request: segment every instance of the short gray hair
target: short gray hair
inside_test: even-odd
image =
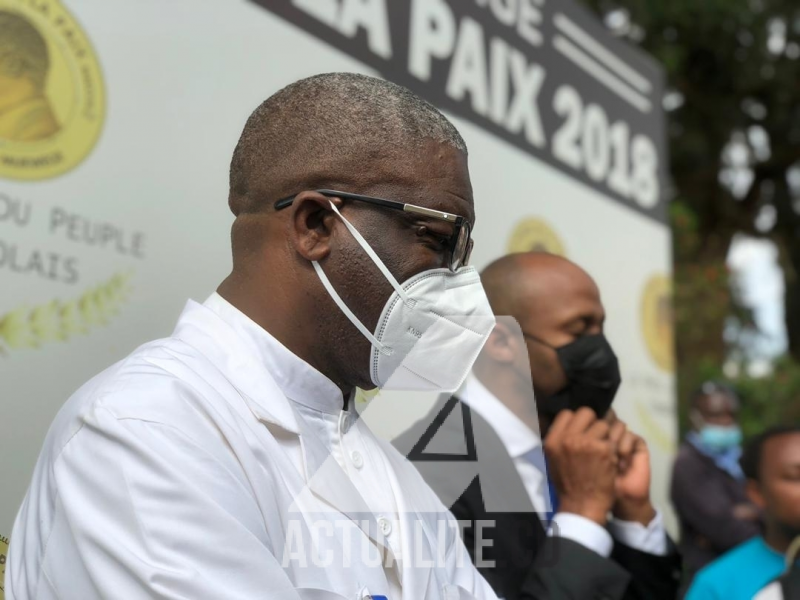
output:
[[[295,192],[289,187],[311,182],[306,179],[311,163],[318,167],[317,180],[321,185],[326,173],[363,167],[371,160],[397,155],[399,151],[414,152],[425,139],[444,144],[467,153],[466,144],[454,125],[436,108],[406,88],[385,80],[354,73],[327,73],[313,76],[288,85],[264,101],[249,117],[233,154],[230,169],[230,206],[234,214],[260,209],[265,196]]]

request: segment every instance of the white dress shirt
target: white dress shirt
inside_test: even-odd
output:
[[[524,456],[535,449],[541,447],[541,438],[483,385],[475,375],[471,373],[457,396],[480,415],[496,432],[512,459],[536,511],[542,515],[550,510],[546,481],[543,474]],[[624,544],[638,550],[662,556],[667,554],[667,540],[662,518],[659,511],[649,525],[612,519],[606,528],[580,515],[558,512],[553,519],[560,536],[577,542],[606,557],[610,555],[613,547],[612,536]]]
[[[390,444],[377,439],[354,413],[344,410],[340,389],[215,293],[202,305],[189,301],[172,336],[145,345],[83,386],[61,409],[49,432],[11,536],[5,590],[7,600],[119,599],[363,599],[379,594],[395,600],[473,598],[495,599],[491,588],[472,565],[454,519],[414,469]]]

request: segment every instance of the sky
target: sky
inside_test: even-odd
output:
[[[783,299],[784,289],[782,273],[777,262],[778,251],[774,244],[768,240],[758,239],[739,235],[734,241],[728,255],[728,264],[732,272],[740,282],[744,302],[754,310],[754,318],[761,334],[754,341],[751,347],[754,357],[765,359],[775,358],[786,350],[787,344],[784,322],[784,312]]]

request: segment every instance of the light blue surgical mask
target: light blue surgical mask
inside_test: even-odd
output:
[[[718,451],[722,451],[737,447],[742,443],[742,433],[740,427],[737,425],[724,426],[707,424],[702,427],[699,432],[700,437],[703,443],[710,449]]]

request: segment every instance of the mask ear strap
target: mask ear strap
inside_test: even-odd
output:
[[[381,352],[388,355],[392,354],[391,350],[374,337],[373,335],[347,306],[333,287],[330,281],[317,261],[311,261],[321,281],[331,297],[340,309],[348,318],[351,322],[371,343],[375,347]]]
[[[391,273],[374,251],[369,244],[358,231],[340,212],[334,203],[330,201],[331,207],[343,222],[349,231],[385,277],[387,279],[406,305],[410,304],[410,299]]]

